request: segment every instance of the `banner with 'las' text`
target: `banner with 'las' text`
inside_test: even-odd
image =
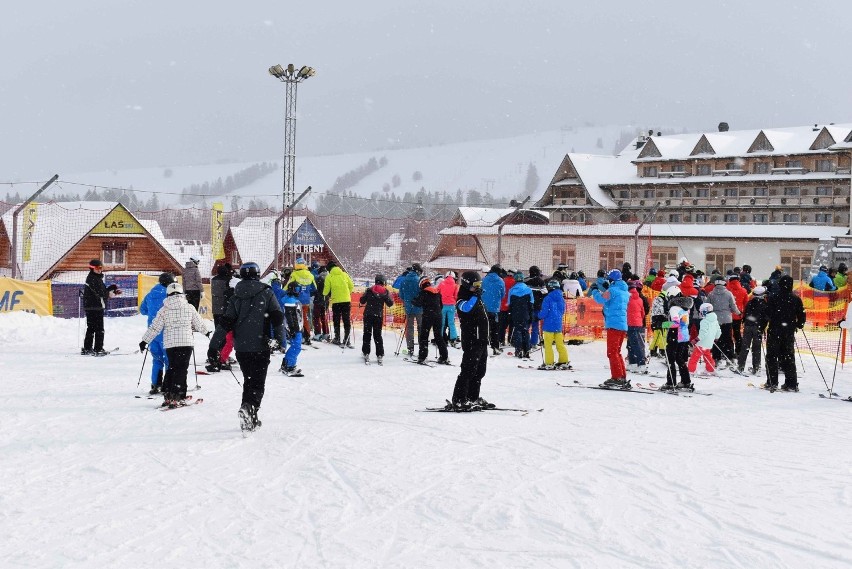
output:
[[[41,281],[35,282],[18,280],[0,276],[0,313],[15,311],[25,311],[44,316],[53,316],[53,305],[50,281]]]

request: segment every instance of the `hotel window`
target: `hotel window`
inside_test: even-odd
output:
[[[816,187],[815,191],[815,195],[818,196],[831,196],[833,195],[832,188],[830,187]]]
[[[817,159],[815,162],[815,170],[818,172],[830,172],[834,171],[834,161],[829,159]]]
[[[832,223],[833,219],[831,214],[825,213],[815,213],[815,223]]]
[[[737,170],[741,169],[741,168],[739,164],[735,162],[730,162],[732,163],[726,163],[725,168],[727,170]]]
[[[670,197],[675,198],[680,198],[683,192],[679,189],[671,189],[670,192]]]
[[[646,198],[652,198],[652,199],[656,197],[656,191],[652,189],[645,189],[643,192],[643,197]]]
[[[737,197],[738,195],[738,189],[736,188],[725,188],[724,191],[724,196],[727,197]]]
[[[705,253],[706,267],[705,271],[708,275],[715,269],[719,269],[724,275],[727,270],[733,270],[736,250],[724,248],[708,248]]]
[[[763,197],[767,196],[767,188],[763,187],[765,188],[754,188],[753,195],[757,197]]]
[[[612,269],[615,268],[619,268],[623,265],[625,258],[625,248],[621,245],[600,245],[600,267]]]
[[[657,167],[655,166],[645,166],[643,169],[643,177],[656,177],[657,175]]]
[[[788,168],[801,168],[802,166],[802,161],[800,160],[787,160],[785,163],[785,167]]]
[[[709,189],[705,188],[697,188],[696,191],[696,197],[709,197]]]
[[[805,250],[782,250],[780,252],[780,263],[785,273],[796,279],[800,280],[806,278],[810,271],[812,264],[813,252]]]
[[[679,214],[670,214],[669,217],[669,222],[672,223],[677,223],[681,222],[681,215]]]
[[[695,214],[695,221],[697,222],[701,222],[705,223],[709,221],[709,216],[708,214],[698,213],[700,214]]]
[[[675,164],[671,166],[671,171],[674,172],[685,172],[685,168],[683,164]]]
[[[787,196],[799,196],[800,194],[800,189],[797,187],[785,187],[784,190],[784,195]]]
[[[678,256],[678,247],[660,247],[654,246],[652,249],[652,262],[658,271],[668,266],[673,267],[677,265],[679,257]]]
[[[619,197],[623,199],[626,199],[630,197],[629,191],[627,190],[620,190],[619,193]]]
[[[561,264],[567,265],[569,270],[574,270],[576,261],[576,249],[575,245],[562,244],[564,245],[553,245],[552,250],[552,270],[554,270]]]
[[[700,164],[697,169],[698,173],[698,175],[704,175],[708,176],[712,174],[712,166],[709,164]]]
[[[770,163],[766,162],[758,162],[753,164],[753,173],[758,174],[765,174],[769,173],[770,169]]]
[[[756,223],[764,223],[768,222],[768,215],[766,214],[754,214],[753,217],[753,222]]]
[[[795,213],[786,213],[784,214],[783,215],[783,221],[785,222],[789,222],[798,223],[800,219],[799,214]]]
[[[724,222],[727,223],[738,223],[739,219],[738,214],[725,214],[724,217]]]

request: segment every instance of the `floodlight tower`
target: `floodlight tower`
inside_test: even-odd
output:
[[[269,68],[269,73],[286,85],[285,110],[284,176],[284,180],[282,200],[282,245],[284,249],[283,260],[284,266],[292,265],[294,258],[292,254],[293,248],[292,238],[294,233],[294,200],[296,121],[297,85],[315,74],[315,70],[307,65],[297,69],[291,63],[285,68],[280,65],[275,65]],[[275,254],[275,265],[278,269],[278,250]]]

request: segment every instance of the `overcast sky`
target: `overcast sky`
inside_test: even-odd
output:
[[[0,31],[3,68],[0,78],[0,181],[49,177],[53,173],[206,163],[223,159],[254,161],[280,158],[283,147],[284,86],[268,75],[267,68],[276,63],[314,66],[318,74],[299,87],[297,156],[362,151],[393,145],[414,146],[511,135],[586,123],[684,127],[694,130],[714,130],[719,121],[728,121],[733,129],[852,121],[848,23],[852,14],[852,1],[809,2],[776,0],[714,2],[610,0],[600,2],[552,0],[502,2],[493,0],[416,1],[388,0],[291,2],[260,0],[240,3],[220,0],[195,1],[63,0],[6,3]]]

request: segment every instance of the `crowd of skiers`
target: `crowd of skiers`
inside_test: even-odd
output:
[[[779,369],[785,374],[784,390],[798,390],[794,353],[794,332],[806,324],[802,301],[792,293],[793,280],[778,267],[762,284],[753,280],[750,266],[705,275],[683,259],[677,267],[666,271],[651,270],[646,279],[632,273],[628,262],[620,269],[600,270],[590,283],[582,271],[570,271],[562,264],[547,278],[533,265],[526,274],[493,264],[482,279],[477,271],[426,276],[420,263],[413,263],[393,283],[405,308],[404,341],[413,361],[426,364],[431,339],[437,348],[439,364],[449,364],[448,345],[462,348],[461,368],[448,410],[494,407],[479,396],[489,354],[498,355],[510,344],[519,359],[528,359],[533,347],[543,346],[543,370],[571,368],[563,333],[565,299],[587,295],[602,305],[611,377],[604,382],[607,387],[628,388],[627,372],[645,372],[650,357],[663,357],[667,363],[667,380],[662,389],[692,389],[691,377],[702,360],[706,374],[715,374],[716,368],[729,365],[742,375],[750,353],[752,374],[760,372],[764,346],[768,388],[777,389]],[[219,266],[211,284],[214,332],[208,332],[196,309],[203,293],[197,271],[198,259],[192,258],[187,264],[182,287],[170,273],[163,273],[140,305],[140,312],[148,317],[148,326],[139,347],[152,355],[151,393],[164,392],[164,405],[172,407],[186,404],[187,372],[195,331],[211,335],[206,364],[208,373],[231,369],[231,364],[239,362],[244,381],[240,417],[243,430],[255,430],[271,354],[279,350],[285,353],[279,371],[290,376],[302,375],[296,364],[302,346],[321,341],[351,348],[352,278],[331,260],[325,267],[298,258],[292,269],[272,273],[268,282],[261,282],[260,267],[249,261],[237,271],[227,263]],[[122,291],[104,286],[101,261],[92,260],[82,297],[88,323],[82,354],[103,354],[103,312],[106,300]],[[373,343],[378,364],[384,357],[382,334],[385,308],[394,304],[383,274],[376,274],[373,283],[360,297],[364,326],[362,354],[368,364]],[[822,267],[811,283],[818,290],[828,290],[829,270]],[[650,352],[646,355],[646,317],[650,315]],[[831,283],[845,278],[846,267],[841,263]],[[644,285],[658,292],[651,303],[642,291]],[[626,367],[621,349],[626,339],[628,359]],[[327,316],[329,307],[332,314],[332,339]],[[415,332],[419,349],[414,359]]]

